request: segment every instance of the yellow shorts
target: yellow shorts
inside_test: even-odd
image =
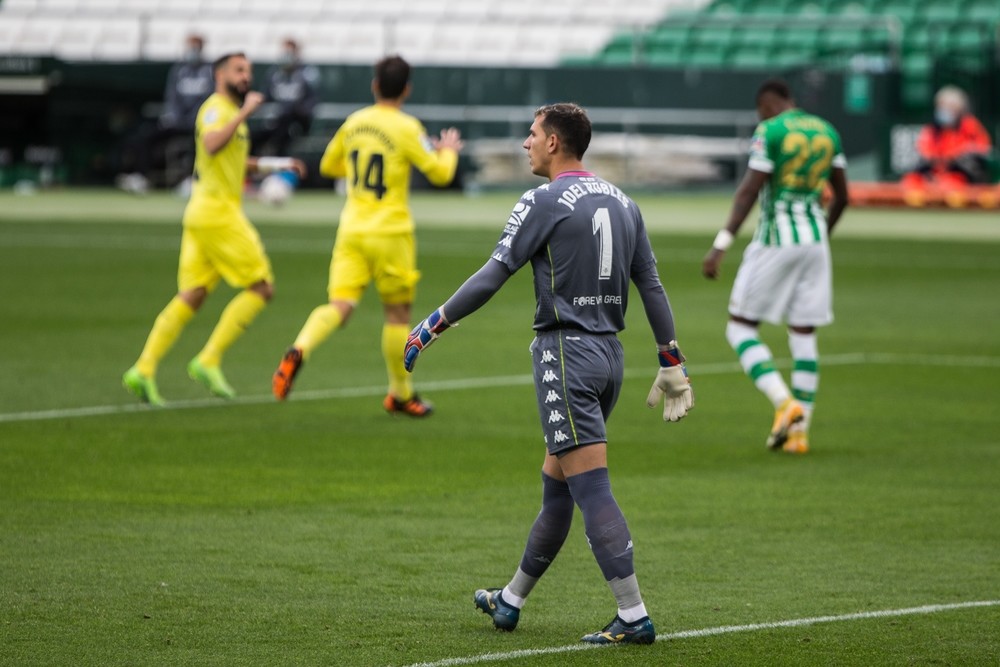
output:
[[[412,303],[420,273],[416,269],[416,246],[413,233],[407,232],[399,234],[379,236],[354,234],[338,235],[331,260],[328,293],[330,299],[358,303],[369,282],[374,282],[383,304],[396,305]]]
[[[191,207],[185,212],[178,273],[178,287],[180,291],[202,287],[212,291],[222,277],[231,287],[244,288],[262,281],[273,283],[274,279],[271,266],[258,232],[249,221],[238,206]],[[211,214],[210,221],[204,218]]]

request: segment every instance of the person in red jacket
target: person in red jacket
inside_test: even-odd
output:
[[[923,127],[918,135],[917,148],[920,158],[917,167],[903,178],[902,185],[909,189],[920,189],[931,183],[949,189],[958,188],[970,183],[984,183],[989,181],[988,158],[992,145],[990,137],[982,125],[969,111],[968,98],[962,90],[954,86],[944,86],[935,96],[935,110],[933,122]]]

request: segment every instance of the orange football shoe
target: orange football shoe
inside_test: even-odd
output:
[[[415,393],[409,400],[401,400],[390,394],[385,397],[382,405],[389,414],[404,414],[413,417],[420,418],[429,416],[433,411],[433,405],[423,400]]]
[[[788,439],[790,428],[804,419],[804,412],[800,403],[793,398],[789,398],[783,402],[776,412],[771,431],[766,442],[767,447],[772,450],[780,450]]]
[[[282,400],[286,399],[292,388],[292,384],[295,377],[299,371],[303,362],[302,352],[298,348],[292,347],[287,350],[272,377],[272,393],[278,400]]]
[[[789,430],[788,437],[782,448],[783,452],[802,455],[808,453],[809,449],[807,432],[797,424]]]

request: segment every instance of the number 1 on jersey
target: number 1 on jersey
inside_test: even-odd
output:
[[[352,187],[357,188],[360,181],[365,189],[372,191],[375,195],[377,199],[381,200],[386,193],[387,189],[384,184],[384,158],[382,154],[378,153],[372,153],[370,157],[365,171],[363,181],[360,177],[359,158],[359,151],[355,150],[350,153],[353,171]]]
[[[604,280],[611,278],[612,270],[613,244],[610,215],[607,207],[598,208],[593,218],[593,235],[600,233],[600,254],[599,279]]]

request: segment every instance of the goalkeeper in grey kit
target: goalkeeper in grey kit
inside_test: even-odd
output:
[[[604,629],[582,637],[588,643],[652,643],[657,636],[642,599],[633,564],[633,542],[625,519],[611,491],[608,474],[606,424],[618,397],[623,379],[623,351],[616,334],[623,329],[630,280],[636,285],[656,342],[660,367],[646,403],[652,408],[662,403],[664,420],[678,421],[693,407],[693,396],[677,343],[671,307],[656,270],[656,263],[638,207],[616,187],[584,170],[582,159],[591,139],[591,124],[584,110],[573,104],[553,104],[538,109],[525,145],[532,173],[550,181],[525,193],[513,210],[492,257],[450,299],[411,331],[404,351],[406,368],[411,372],[418,357],[442,332],[486,303],[519,268],[531,262],[536,300],[535,338],[531,346],[534,380],[547,451],[542,465],[542,508],[530,531],[520,565],[506,587],[475,591],[475,606],[491,617],[497,630],[515,630],[524,601],[558,553],[567,537],[576,504],[581,508],[590,547],[618,605],[617,615]]]

